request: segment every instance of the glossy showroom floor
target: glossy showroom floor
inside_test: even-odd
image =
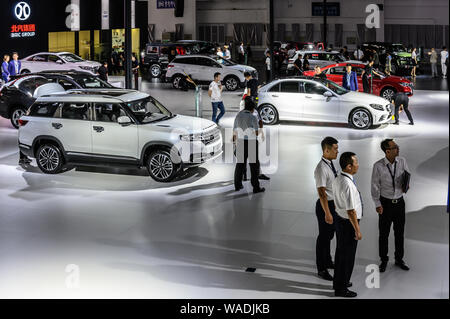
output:
[[[212,163],[172,184],[159,184],[150,180],[145,170],[137,171],[80,168],[55,176],[42,175],[36,168],[25,171],[17,165],[17,133],[4,118],[0,121],[0,298],[32,297],[81,298],[86,297],[143,298],[330,298],[333,294],[330,283],[316,277],[314,250],[317,226],[313,208],[317,199],[312,172],[320,156],[320,140],[328,134],[339,139],[340,152],[353,150],[360,158],[360,171],[356,178],[366,204],[366,213],[362,222],[363,241],[359,242],[356,265],[352,279],[359,298],[449,298],[449,218],[446,212],[448,184],[449,142],[449,91],[416,91],[410,105],[417,124],[409,127],[403,113],[401,126],[388,126],[366,131],[358,131],[339,125],[285,123],[269,128],[278,134],[278,162],[262,171],[277,169],[270,182],[263,182],[268,192],[252,196],[250,186],[238,193],[233,192],[233,164]],[[390,264],[386,273],[381,274],[380,289],[366,288],[367,266],[378,263],[377,218],[370,196],[370,177],[372,164],[383,156],[379,147],[380,140],[393,136],[401,147],[401,155],[406,157],[413,175],[412,188],[407,195],[406,260],[411,266],[411,272],[404,272]],[[193,114],[193,93],[175,92],[163,84],[147,84],[143,87],[176,113]],[[223,121],[224,127],[230,127],[238,107],[239,97],[237,93],[225,93],[225,102],[228,112]],[[210,117],[209,103],[205,98],[205,117]],[[257,268],[255,273],[244,272],[247,267]],[[391,260],[393,255],[393,240],[391,236]]]

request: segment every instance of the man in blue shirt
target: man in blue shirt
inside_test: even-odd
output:
[[[19,57],[17,52],[14,52],[12,55],[12,59],[9,63],[9,72],[11,76],[19,75],[21,71],[21,63],[18,59],[18,57]]]
[[[343,82],[342,80],[343,85],[342,86],[347,89],[353,91],[358,91],[358,81],[356,72],[352,71],[352,67],[349,63],[346,67],[346,71],[344,75],[343,76]]]

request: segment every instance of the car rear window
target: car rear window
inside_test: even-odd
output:
[[[29,116],[40,117],[54,117],[54,115],[60,103],[36,103],[32,105],[30,109]]]
[[[195,59],[190,57],[184,57],[180,58],[175,58],[172,62],[172,63],[189,64],[195,64]]]

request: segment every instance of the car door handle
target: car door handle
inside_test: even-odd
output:
[[[100,133],[104,131],[104,127],[98,126],[93,126],[93,128],[96,132]]]
[[[273,97],[280,97],[277,95],[270,95]]]
[[[305,96],[306,98],[311,99],[313,97],[311,96]]]
[[[52,123],[52,125],[55,129],[59,129],[63,127],[64,126],[60,123]]]

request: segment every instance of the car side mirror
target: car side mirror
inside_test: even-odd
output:
[[[333,97],[333,94],[329,91],[325,91],[323,94],[323,96],[329,98]]]
[[[123,126],[127,126],[132,124],[132,123],[131,119],[127,116],[120,116],[117,120],[118,124],[122,125]]]
[[[59,64],[63,64],[63,61],[61,60],[57,60],[56,63]]]

